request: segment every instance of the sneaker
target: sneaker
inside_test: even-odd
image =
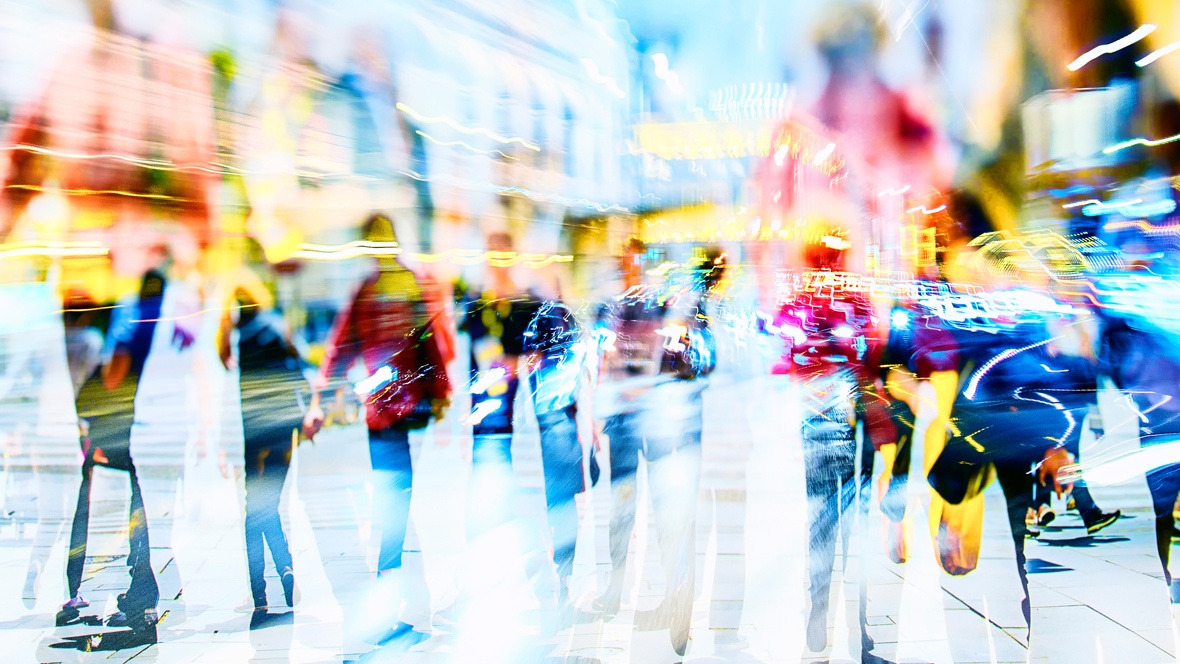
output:
[[[1115,510],[1115,511],[1101,514],[1094,520],[1087,523],[1086,526],[1087,534],[1092,535],[1112,524],[1121,517],[1121,510]]]
[[[295,580],[292,570],[288,567],[284,571],[281,578],[285,602],[288,607],[293,607],[300,601],[301,595]]]
[[[1037,518],[1038,525],[1042,527],[1046,527],[1055,519],[1056,515],[1053,509],[1047,505],[1042,505],[1038,511]]]
[[[266,612],[270,608],[266,597],[254,598],[247,596],[233,609],[237,613],[243,613]]]

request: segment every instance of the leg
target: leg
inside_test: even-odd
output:
[[[279,509],[282,492],[289,469],[292,450],[291,442],[272,450],[266,458],[261,475],[266,488],[267,499],[264,505],[263,533],[277,571],[282,578],[291,573],[293,567],[293,563],[287,539],[283,530]],[[287,597],[287,603],[291,606],[291,598]]]
[[[255,610],[265,610],[267,603],[265,579],[265,561],[262,523],[266,496],[265,482],[262,478],[261,467],[269,450],[263,449],[247,449],[245,457],[245,542],[248,566],[250,590]]]
[[[814,652],[827,648],[827,616],[835,557],[835,545],[841,513],[851,503],[853,474],[855,470],[850,385],[833,376],[826,385],[816,384],[806,391],[805,416],[802,435],[809,522],[809,573],[811,606],[807,631],[807,647]]]
[[[997,478],[1005,495],[1007,512],[1014,545],[1018,571],[1024,595],[1022,601],[1022,611],[1028,625],[1031,625],[1031,609],[1028,588],[1025,548],[1025,541],[1027,534],[1026,517],[1028,510],[1033,504],[1033,487],[1034,481],[1027,464],[1015,463],[996,464]]]
[[[375,512],[380,513],[381,531],[381,545],[378,564],[378,573],[383,574],[401,567],[403,550],[409,518],[412,489],[412,467],[408,431],[396,427],[377,431],[369,431],[369,447],[374,479]]]
[[[701,468],[701,450],[699,434],[689,434],[680,446],[666,453],[662,450],[655,452],[659,445],[653,442],[649,447],[654,458],[648,466],[657,535],[666,582],[664,605],[665,615],[660,617],[670,625],[673,648],[682,656],[687,646],[695,589],[696,533],[696,517]]]
[[[577,436],[577,425],[571,408],[554,413],[545,414],[538,417],[547,507],[547,515],[553,543],[553,560],[560,578],[567,579],[571,576],[577,536],[578,518],[575,495],[583,490],[583,452]]]
[[[154,613],[159,600],[159,591],[151,564],[148,526],[140,487],[135,469],[129,471],[131,490],[130,523],[130,550],[129,561],[132,579],[124,600],[120,603],[120,610],[124,612],[133,623],[138,620],[143,620],[145,612]]]
[[[91,484],[94,466],[93,462],[87,460],[82,467],[82,480],[79,490],[78,500],[72,526],[67,567],[67,578],[69,595],[71,599],[79,596],[87,547]]]
[[[642,439],[638,430],[639,414],[627,413],[614,416],[607,423],[604,431],[609,438],[610,452],[612,509],[609,530],[609,543],[611,562],[611,570],[607,591],[599,601],[602,610],[609,615],[617,612],[620,606],[629,544],[635,521],[638,460]]]
[[[1147,473],[1147,481],[1153,504],[1158,555],[1164,572],[1166,582],[1170,587],[1173,578],[1169,570],[1171,542],[1175,522],[1173,511],[1177,495],[1180,491],[1180,463],[1159,468]]]
[[[472,470],[468,494],[468,520],[467,527],[469,542],[511,522],[513,518],[514,479],[512,474],[511,445],[513,432],[514,402],[518,383],[514,378],[507,382],[506,391],[494,399],[501,401],[499,407],[473,426]],[[487,403],[492,399],[484,394],[473,396],[473,410],[480,404]]]

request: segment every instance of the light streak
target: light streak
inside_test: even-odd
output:
[[[963,394],[970,400],[973,400],[977,392],[979,383],[986,374],[1001,362],[1014,356],[1022,352],[1039,347],[1060,339],[1062,337],[1056,337],[1020,348],[1006,350],[1000,353],[981,366],[972,376],[967,387]]]
[[[540,147],[520,137],[506,137],[485,128],[464,126],[445,116],[424,116],[402,102],[396,103],[396,109],[423,123],[430,124],[443,124],[461,133],[472,135],[476,134],[483,135],[497,142],[505,144],[517,143],[529,150],[540,151]]]
[[[479,424],[484,418],[500,408],[502,401],[499,399],[491,399],[480,402],[467,417],[465,423],[471,425]]]
[[[394,375],[393,370],[387,364],[379,369],[370,376],[356,383],[354,387],[354,393],[359,397],[363,397],[373,393],[377,388],[393,379]]]
[[[945,204],[932,209],[928,209],[922,205],[911,208],[907,210],[907,214],[911,214],[920,211],[926,215],[931,215],[946,210],[947,206]]]
[[[465,148],[474,153],[487,155],[494,153],[511,160],[517,161],[518,159],[499,150],[482,150],[472,146],[462,141],[441,141],[417,129],[416,133],[431,142],[441,146],[459,146]]]
[[[878,193],[877,196],[879,198],[886,196],[892,196],[901,195],[907,192],[911,189],[911,185],[906,185],[897,189],[886,189]]]
[[[1147,66],[1160,58],[1173,52],[1180,49],[1180,41],[1176,41],[1158,49],[1139,60],[1135,64],[1141,68]]]
[[[1148,204],[1144,204],[1141,198],[1123,203],[1115,204],[1092,205],[1084,207],[1082,211],[1085,216],[1098,216],[1104,214],[1108,210],[1116,210],[1125,216],[1156,216],[1169,214],[1176,209],[1176,203],[1170,199],[1162,200]]]
[[[822,164],[834,151],[836,145],[832,142],[828,142],[826,146],[817,152],[815,154],[813,158],[813,164],[818,165]]]
[[[470,385],[470,394],[482,394],[486,392],[488,388],[502,379],[506,376],[507,372],[504,367],[495,367],[483,373]]]
[[[582,58],[581,62],[592,80],[605,86],[616,96],[620,98],[625,98],[626,94],[620,87],[615,79],[601,73],[595,61],[589,58]]]
[[[1103,153],[1108,155],[1136,145],[1143,145],[1149,147],[1155,147],[1180,140],[1180,134],[1175,135],[1159,139],[1150,139],[1142,137],[1138,137],[1121,143],[1118,143],[1103,149]]]
[[[184,202],[192,202],[187,199],[161,194],[138,193],[134,192],[119,190],[66,189],[46,188],[39,185],[13,184],[6,187],[8,189],[26,190],[37,192],[44,192],[49,191],[66,195],[86,196],[97,195],[115,195],[138,198]]]
[[[515,252],[509,252],[450,249],[439,253],[416,253],[408,254],[415,260],[427,263],[435,263],[448,260],[456,264],[471,265],[485,262],[494,267],[510,267],[522,263],[528,267],[536,269],[555,263],[573,262],[573,255],[519,254]],[[301,243],[294,257],[312,260],[344,260],[365,256],[392,256],[403,255],[403,250],[395,243],[355,241],[340,245],[324,245]]]
[[[664,348],[671,351],[676,352],[684,350],[685,346],[680,340],[687,332],[687,327],[679,324],[670,324],[665,327],[655,330],[656,334],[666,337]]]
[[[301,243],[294,255],[299,258],[317,260],[341,260],[363,256],[380,256],[399,255],[402,251],[396,242],[377,242],[355,241],[340,245],[324,245],[308,243]]]
[[[1107,205],[1098,199],[1091,198],[1081,201],[1074,202],[1062,205],[1063,209],[1068,209],[1088,205]]]
[[[109,249],[96,242],[75,242],[33,243],[25,242],[21,243],[0,244],[0,259],[24,257],[28,256],[67,257],[104,256],[109,253]]]
[[[1107,44],[1100,45],[1081,55],[1067,66],[1068,71],[1076,71],[1083,67],[1090,62],[1106,54],[1112,54],[1141,40],[1157,28],[1155,24],[1144,24],[1133,32],[1122,38]]]

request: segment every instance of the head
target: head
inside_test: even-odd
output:
[[[874,68],[877,53],[884,40],[885,34],[881,19],[876,9],[867,5],[845,5],[832,8],[817,30],[816,41],[820,53],[828,65],[833,77],[872,72]]]
[[[697,268],[702,289],[707,293],[714,291],[725,275],[727,254],[718,247],[710,246],[705,249],[703,257]]]
[[[149,299],[162,297],[166,280],[163,273],[159,270],[155,269],[150,269],[145,274],[142,281],[139,295],[141,299]]]
[[[378,213],[373,213],[366,221],[363,228],[362,235],[364,241],[371,242],[396,243],[397,239],[393,221],[386,215]]]
[[[379,213],[373,213],[366,221],[362,230],[362,239],[367,242],[376,243],[392,243],[399,246],[393,221],[386,215]],[[396,256],[387,254],[377,257],[380,270],[395,270],[401,268]]]
[[[643,278],[647,248],[645,244],[637,237],[632,237],[625,244],[620,259],[619,270],[625,287],[629,288],[640,284]]]
[[[505,232],[494,232],[487,235],[487,247],[488,251],[501,252],[509,252],[514,251],[514,243],[511,235]]]

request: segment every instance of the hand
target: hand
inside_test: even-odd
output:
[[[314,438],[319,432],[323,426],[325,416],[323,411],[319,404],[311,404],[308,409],[303,420],[303,432],[306,437],[314,442]]]
[[[195,340],[195,335],[191,332],[178,326],[174,328],[174,331],[172,341],[175,347],[179,350],[186,350]]]
[[[1052,485],[1058,498],[1062,497],[1065,491],[1072,487],[1072,482],[1063,486],[1058,478],[1059,470],[1064,467],[1073,463],[1073,456],[1063,448],[1058,447],[1047,450],[1044,458],[1037,472],[1038,481],[1044,486],[1049,486],[1048,479],[1052,479]]]
[[[228,479],[231,477],[229,465],[226,452],[223,448],[218,451],[218,467],[222,477]]]

